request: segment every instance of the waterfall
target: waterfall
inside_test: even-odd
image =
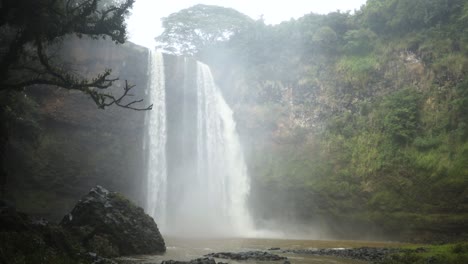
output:
[[[149,61],[149,98],[153,104],[153,109],[147,113],[146,119],[147,127],[147,134],[145,144],[147,147],[147,193],[146,212],[150,215],[154,217],[161,229],[165,229],[166,221],[165,217],[167,201],[167,174],[166,151],[166,139],[167,135],[166,122],[165,83],[163,56],[161,52],[150,52]]]
[[[155,218],[163,233],[178,236],[248,236],[252,230],[250,216],[246,206],[246,201],[250,186],[246,167],[232,112],[215,83],[209,67],[205,64],[184,58],[167,57],[173,64],[168,62],[174,72],[165,81],[162,54],[155,53],[151,60],[151,76],[150,95],[154,108],[148,116],[148,139],[146,143],[148,150],[147,212]]]
[[[246,200],[249,190],[249,181],[246,166],[237,133],[232,111],[225,101],[215,83],[209,67],[197,61],[197,97],[198,101],[197,114],[197,176],[200,183],[196,191],[204,195],[205,208],[213,219],[212,230],[220,234],[235,235],[244,235],[250,230],[250,221],[248,212],[246,208]]]

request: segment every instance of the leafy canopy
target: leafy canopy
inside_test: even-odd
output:
[[[155,38],[158,43],[158,47],[168,52],[179,54],[192,55],[196,54],[203,49],[218,42],[223,42],[228,40],[234,35],[251,26],[254,22],[251,18],[233,9],[229,8],[199,4],[189,8],[180,11],[162,19],[163,26],[165,30],[160,36]]]
[[[127,35],[125,24],[125,19],[135,0],[4,0],[0,12],[0,33],[2,37],[0,41],[0,91],[20,91],[29,86],[38,85],[50,85],[83,92],[91,97],[99,108],[104,108],[114,104],[123,107],[138,110],[144,110],[152,108],[135,108],[134,104],[142,100],[123,103],[124,99],[133,87],[125,81],[124,91],[121,95],[116,97],[105,90],[119,79],[110,77],[111,69],[106,70],[93,78],[87,79],[67,70],[54,55],[62,46],[64,37],[74,35],[79,37],[86,36],[94,39],[101,38],[108,38],[117,43],[124,43]]]

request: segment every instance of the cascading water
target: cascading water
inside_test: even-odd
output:
[[[166,140],[167,136],[166,121],[165,86],[164,66],[162,53],[150,51],[149,62],[149,98],[153,104],[153,109],[147,113],[147,135],[145,144],[148,148],[147,153],[147,197],[146,212],[155,218],[161,229],[164,229],[166,222],[165,216],[167,200],[167,174],[166,151]]]
[[[165,81],[162,54],[155,54],[151,61],[151,77],[150,94],[154,107],[148,117],[148,164],[147,209],[160,226],[163,233],[175,235],[192,236],[248,236],[251,232],[251,221],[246,205],[246,200],[249,190],[249,179],[232,112],[216,86],[208,66],[199,62],[183,59],[183,65],[176,66],[179,76],[173,76]]]
[[[199,202],[209,215],[211,231],[218,234],[239,235],[245,235],[250,229],[250,220],[245,201],[249,191],[249,179],[234,120],[232,111],[227,104],[215,84],[210,70],[207,65],[197,62],[197,97],[198,101],[197,110],[197,188],[193,190],[202,195],[199,201],[191,201],[193,207],[197,206],[193,202]]]

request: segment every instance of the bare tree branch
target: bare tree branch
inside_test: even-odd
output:
[[[106,8],[98,9],[99,3],[104,0],[49,0],[43,1],[25,0],[31,4],[23,9],[13,9],[17,16],[25,19],[4,24],[2,19],[1,30],[12,30],[17,32],[11,37],[5,53],[0,55],[0,90],[23,90],[26,86],[39,85],[48,85],[60,87],[70,90],[77,90],[89,95],[100,109],[113,105],[134,110],[150,110],[152,105],[145,107],[136,107],[136,104],[143,102],[143,99],[123,102],[125,98],[131,97],[130,90],[135,87],[125,80],[123,92],[119,97],[105,91],[114,85],[120,78],[111,78],[111,70],[107,69],[102,73],[91,79],[86,79],[70,72],[53,61],[50,55],[50,46],[59,43],[64,36],[72,34],[86,35],[92,38],[109,37],[116,43],[124,43],[126,35],[124,21],[129,8],[133,5],[134,0],[126,0],[119,6],[112,5]]]
[[[98,105],[103,109],[114,104],[123,108],[126,108],[134,110],[139,111],[151,110],[153,105],[147,106],[149,107],[143,108],[133,107],[132,105],[143,101],[143,99],[131,101],[131,102],[124,104],[123,105],[122,100],[128,96],[131,89],[132,89],[136,86],[132,85],[129,85],[127,81],[125,81],[125,85],[123,94],[119,97],[117,97],[117,98],[112,95],[95,93],[96,92],[91,90],[90,95],[97,105]]]

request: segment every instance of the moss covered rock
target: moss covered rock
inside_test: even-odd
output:
[[[34,220],[24,213],[17,212],[15,208],[8,205],[0,200],[0,263],[19,264],[27,264],[31,263],[38,264],[46,263],[50,264],[61,263],[77,264],[91,263],[90,259],[82,254],[84,250],[80,245],[68,232],[58,225],[48,222],[42,219],[38,220]]]
[[[87,250],[98,253],[100,255],[108,257],[112,257],[124,255],[151,254],[165,252],[166,248],[165,243],[161,235],[155,222],[149,215],[145,214],[142,208],[136,206],[123,196],[115,192],[111,192],[100,186],[96,186],[85,196],[77,203],[72,212],[65,216],[61,222],[61,226],[75,234]]]

